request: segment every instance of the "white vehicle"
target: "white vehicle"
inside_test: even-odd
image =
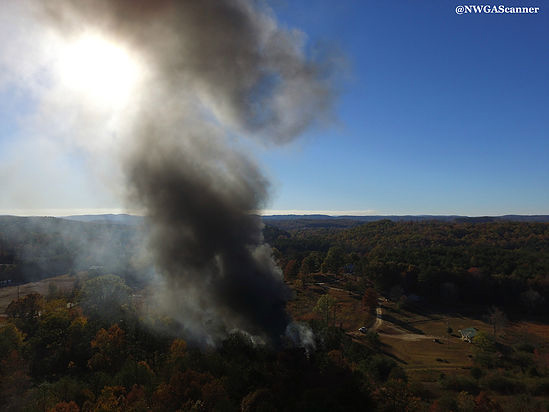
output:
[[[367,329],[366,327],[361,327],[357,330],[360,332],[366,334],[368,330]]]

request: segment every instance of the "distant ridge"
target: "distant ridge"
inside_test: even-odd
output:
[[[115,224],[130,225],[139,225],[143,223],[143,217],[134,215],[126,214],[100,214],[98,215],[75,215],[60,217],[63,219],[82,222],[105,223]]]
[[[485,223],[485,222],[506,221],[528,222],[549,223],[549,215],[518,215],[486,216],[474,217],[455,215],[374,215],[360,216],[346,215],[336,216],[315,214],[313,215],[271,215],[261,216],[265,222],[280,220],[349,220],[363,222],[370,222],[382,220],[389,220],[397,222],[404,221],[431,221]]]
[[[288,214],[286,215],[268,215],[260,216],[265,223],[274,225],[283,221],[300,221],[303,223],[307,222],[311,226],[315,226],[346,227],[369,222],[373,222],[383,220],[389,220],[395,222],[424,222],[431,221],[465,223],[513,222],[549,223],[549,215],[513,215],[491,216],[481,216],[475,217],[456,215],[369,215],[363,216],[347,215],[335,216],[319,214],[301,215]],[[60,217],[63,219],[82,222],[104,223],[128,225],[139,225],[143,223],[143,217],[129,214],[102,214],[94,215],[90,214],[88,215],[75,215]]]

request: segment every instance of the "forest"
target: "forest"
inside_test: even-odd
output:
[[[355,284],[348,286],[362,293],[371,282],[381,292],[387,295],[392,291],[401,295],[415,294],[429,301],[436,302],[494,305],[503,306],[520,314],[545,314],[548,308],[549,298],[549,224],[520,222],[463,223],[434,221],[426,222],[393,222],[388,219],[343,229],[331,227],[317,229],[314,223],[292,230],[283,230],[275,226],[266,226],[265,238],[274,248],[287,280],[300,275],[317,272],[349,274]]]
[[[201,347],[188,343],[184,329],[167,316],[145,313],[143,299],[148,286],[139,275],[150,269],[136,264],[130,257],[139,249],[139,227],[101,223],[68,222],[60,219],[17,220],[4,218],[0,231],[0,261],[6,290],[16,284],[39,279],[49,285],[46,293],[30,293],[10,301],[0,322],[0,403],[6,411],[341,411],[366,410],[389,411],[544,411],[549,407],[549,342],[544,314],[547,309],[549,277],[549,224],[521,222],[395,222],[384,220],[345,227],[325,227],[300,223],[296,228],[267,225],[263,232],[294,294],[286,307],[292,318],[312,332],[312,342],[300,347],[286,337],[277,346],[256,344],[246,334],[235,331],[214,347]],[[391,337],[370,327],[376,319],[375,308],[384,306],[385,322],[400,320],[415,313],[459,311],[468,323],[490,312],[493,321],[476,321],[481,330],[471,344],[461,342],[455,331],[445,327],[436,343],[424,339],[426,350],[459,348],[465,359],[463,367],[451,369],[437,353],[436,365],[418,371],[402,360],[389,344]],[[540,335],[512,333],[514,325],[532,321],[543,331]],[[53,279],[58,275],[69,276],[74,287],[59,289]],[[367,325],[368,332],[357,333],[354,323]],[[343,314],[347,300],[351,302],[348,316]]]

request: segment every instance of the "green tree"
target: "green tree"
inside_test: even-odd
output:
[[[325,294],[319,298],[313,310],[321,315],[325,320],[326,326],[329,326],[330,320],[330,315],[334,314],[334,323],[335,321],[335,314],[336,302],[335,298],[329,295],[330,294]]]
[[[70,362],[70,366],[84,372],[87,368],[87,363],[92,353],[90,342],[95,334],[95,331],[88,322],[86,317],[78,316],[72,320],[67,330],[66,348]]]
[[[67,350],[67,340],[68,330],[72,320],[69,311],[65,309],[48,312],[42,316],[35,334],[30,340],[30,344],[32,348],[31,355],[31,372],[34,377],[43,377],[54,374],[61,374],[65,372],[70,360],[69,361]]]
[[[337,273],[344,263],[344,253],[342,248],[336,246],[330,248],[322,264],[322,269],[321,267],[322,272],[329,273]]]
[[[493,337],[482,331],[473,338],[473,342],[476,346],[477,349],[483,352],[494,353],[496,348],[495,343]]]
[[[16,326],[27,335],[33,335],[38,324],[38,320],[44,307],[44,299],[39,293],[33,293],[11,302],[6,309],[6,315],[14,321]]]
[[[130,304],[131,298],[131,290],[120,277],[113,275],[103,275],[89,280],[84,283],[79,295],[79,300],[84,311],[90,318],[103,319],[110,323],[119,321],[126,314]]]
[[[480,332],[473,338],[473,342],[475,345],[475,355],[474,359],[476,363],[483,367],[487,367],[487,368],[495,366],[496,360],[495,352],[496,350],[495,340],[494,340],[493,336],[484,332]]]
[[[300,270],[300,274],[306,275],[312,273],[317,273],[320,269],[322,260],[320,254],[317,252],[312,252],[304,258],[301,265]]]
[[[0,363],[0,405],[2,405],[2,410],[11,411],[16,411],[23,410],[22,405],[23,399],[21,395],[31,386],[31,380],[27,373],[28,368],[26,362],[17,350],[12,350]]]
[[[471,367],[470,373],[473,378],[478,381],[483,375],[483,372],[481,368],[477,367],[473,367],[472,369]]]
[[[10,323],[0,328],[0,361],[7,357],[12,351],[19,351],[23,344],[24,337],[22,333],[18,330],[16,326]]]

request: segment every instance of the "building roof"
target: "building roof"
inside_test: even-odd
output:
[[[478,332],[476,328],[471,327],[469,328],[468,328],[460,330],[461,335],[464,337],[472,338],[476,336]]]

